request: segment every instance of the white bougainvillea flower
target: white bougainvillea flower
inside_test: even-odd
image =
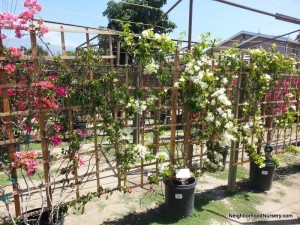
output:
[[[207,122],[212,122],[214,120],[214,116],[212,112],[208,112],[208,113],[205,119]]]
[[[152,58],[151,62],[144,67],[143,74],[147,75],[147,74],[149,75],[154,73],[158,73],[157,72],[159,68],[159,66]]]
[[[136,152],[137,152],[138,156],[143,159],[144,159],[147,154],[149,154],[148,150],[147,152],[147,147],[144,146],[140,144],[138,144],[134,146],[133,150]]]

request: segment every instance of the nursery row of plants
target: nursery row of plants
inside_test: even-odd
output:
[[[32,55],[26,55],[18,48],[1,45],[0,80],[1,95],[0,102],[1,129],[0,138],[0,188],[1,212],[6,211],[5,220],[15,224],[21,221],[30,222],[32,209],[39,208],[38,221],[42,220],[43,212],[50,213],[50,222],[57,222],[70,207],[81,208],[90,200],[104,193],[116,191],[130,191],[133,187],[159,183],[163,179],[166,185],[194,185],[196,177],[207,171],[214,172],[223,170],[229,155],[229,188],[233,191],[237,165],[251,161],[254,168],[250,174],[250,180],[257,180],[253,171],[272,165],[269,175],[278,163],[273,153],[288,151],[295,152],[298,141],[299,105],[299,91],[300,81],[295,58],[278,53],[275,45],[268,51],[261,49],[250,49],[242,52],[234,47],[222,52],[213,51],[219,39],[212,39],[209,34],[203,34],[191,50],[186,50],[181,41],[173,42],[167,34],[156,34],[150,28],[139,35],[130,33],[129,25],[124,25],[124,31],[118,36],[107,32],[110,41],[109,57],[103,56],[104,49],[98,46],[92,48],[87,38],[86,47],[78,48],[74,57],[55,56],[49,57],[39,57],[36,38],[41,38],[46,28],[30,26],[28,30],[31,42]],[[189,168],[191,172],[187,178],[176,176],[176,170]],[[270,184],[258,184],[258,188],[269,189]],[[82,35],[89,35],[89,30],[83,30]],[[172,200],[167,198],[167,204],[174,205]],[[100,43],[104,32],[98,31],[102,35],[97,39]],[[179,210],[171,207],[170,213]],[[185,213],[190,214],[190,207]],[[37,6],[30,4],[29,8]]]

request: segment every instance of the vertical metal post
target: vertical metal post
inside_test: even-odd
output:
[[[193,0],[190,0],[189,13],[189,23],[188,38],[188,49],[191,50],[191,46],[192,32],[192,28],[193,12]]]
[[[190,111],[189,113],[188,107],[186,104],[184,107],[184,157],[184,164],[186,167],[190,167],[192,164],[193,150],[193,146],[191,143],[191,123],[192,115]],[[189,23],[188,42],[188,50],[191,50],[192,22],[193,2],[193,0],[190,0],[189,19]],[[187,84],[188,87],[191,84]]]
[[[63,26],[60,26],[61,32],[61,37],[62,51],[62,56],[65,56],[66,54],[65,38],[64,35]]]

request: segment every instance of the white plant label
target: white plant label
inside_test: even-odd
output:
[[[176,178],[181,179],[190,178],[191,176],[190,170],[188,169],[176,169]]]
[[[262,175],[268,175],[268,171],[262,171]]]
[[[175,199],[182,199],[183,198],[182,194],[175,194]]]

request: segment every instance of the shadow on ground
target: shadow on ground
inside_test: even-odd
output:
[[[241,196],[245,204],[250,203],[251,199],[248,193],[253,193],[247,179],[237,182],[237,191],[234,193],[229,193],[226,186],[219,186],[215,188],[207,190],[203,192],[195,194],[195,209],[193,215],[188,218],[177,220],[168,217],[165,213],[164,204],[159,204],[156,208],[140,213],[131,213],[119,219],[111,221],[106,221],[101,224],[109,225],[124,225],[128,224],[133,225],[165,224],[201,225],[211,224],[210,219],[218,218],[231,224],[236,224],[253,225],[260,224],[275,225],[288,224],[300,224],[300,219],[282,219],[274,221],[270,221],[240,222],[237,218],[232,219],[227,216],[229,215],[223,212],[221,208],[225,206],[218,202],[228,197],[235,197],[235,195]],[[300,165],[289,165],[276,170],[276,175],[279,179],[283,179],[288,176],[300,172]],[[215,201],[216,208],[211,207],[207,209],[207,205]]]

